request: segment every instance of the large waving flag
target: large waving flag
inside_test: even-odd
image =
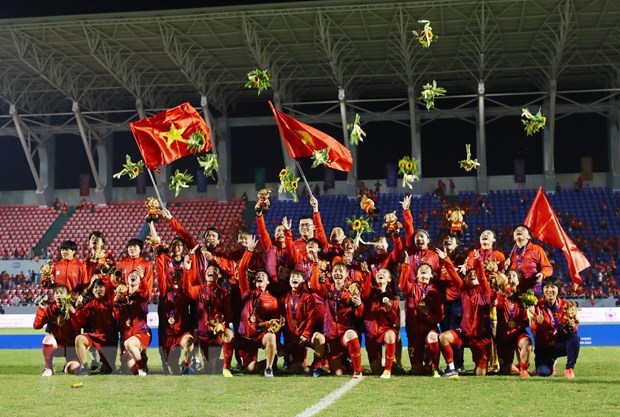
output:
[[[324,165],[331,168],[343,171],[351,171],[353,161],[351,152],[343,145],[332,137],[277,110],[270,101],[268,101],[280,132],[291,158],[295,159],[312,156],[315,151],[319,151],[329,148],[329,162]]]
[[[581,286],[582,280],[578,273],[589,267],[590,263],[564,231],[547,198],[541,187],[539,187],[537,194],[528,213],[524,222],[531,230],[534,237],[543,242],[551,245],[562,250],[566,258],[573,283]]]
[[[169,164],[180,158],[191,154],[208,152],[211,148],[210,131],[206,123],[197,111],[187,102],[176,107],[138,121],[130,123],[130,127],[143,158],[146,168],[155,169],[160,166]],[[191,136],[196,133],[202,133],[204,137],[204,146],[200,149],[192,148],[188,146]]]

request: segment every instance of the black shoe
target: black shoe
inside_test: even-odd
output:
[[[453,370],[449,370],[442,375],[443,378],[451,379],[455,379],[459,378],[459,374],[454,368]]]
[[[90,375],[90,371],[88,366],[86,365],[85,365],[81,367],[74,373],[77,376],[86,376]]]

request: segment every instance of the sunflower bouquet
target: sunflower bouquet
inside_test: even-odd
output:
[[[281,170],[279,174],[280,183],[279,192],[287,192],[291,194],[294,202],[298,202],[297,192],[299,181],[299,177],[295,176],[294,172],[287,167]]]
[[[198,162],[199,166],[203,168],[204,175],[215,179],[214,173],[219,171],[219,165],[216,154],[209,153],[202,156],[197,157]]]
[[[329,147],[319,150],[314,150],[312,155],[311,158],[313,161],[311,167],[311,168],[315,168],[320,165],[326,165],[330,163],[329,153],[330,149]]]
[[[187,147],[190,152],[195,153],[199,153],[203,151],[206,145],[206,137],[204,131],[197,131],[192,133],[189,138],[187,143]]]
[[[350,124],[347,124],[347,129],[351,131],[350,136],[350,143],[353,145],[357,145],[361,142],[363,142],[363,138],[367,135],[362,129],[360,125],[360,117],[357,113],[355,117],[354,123]]]
[[[76,299],[73,293],[69,293],[63,298],[59,304],[60,315],[57,319],[58,326],[70,319],[72,312],[72,308],[75,312]]]
[[[414,35],[416,35],[420,44],[427,49],[431,44],[432,42],[438,39],[438,36],[434,34],[429,20],[419,20],[418,23],[424,24],[423,29],[419,32],[413,31]]]
[[[526,107],[522,111],[522,115],[523,119],[521,120],[525,127],[524,130],[528,136],[530,136],[535,133],[544,128],[546,123],[546,118],[541,112],[540,107],[538,111],[534,116]]]
[[[526,308],[531,306],[535,306],[538,302],[538,298],[535,295],[532,289],[528,289],[526,292],[521,295],[521,301],[525,309]]]
[[[469,172],[470,171],[477,168],[480,164],[477,160],[477,158],[472,160],[471,157],[471,146],[470,144],[466,144],[466,159],[459,161],[459,167],[464,169]]]
[[[421,92],[420,99],[425,102],[427,110],[435,107],[434,99],[439,96],[444,96],[446,92],[445,88],[439,87],[434,79],[432,83],[428,83],[424,85]]]
[[[180,172],[178,168],[170,178],[169,189],[171,190],[175,190],[175,198],[179,195],[181,188],[189,188],[189,183],[193,180],[193,176],[186,171]]]
[[[419,181],[418,164],[417,160],[408,156],[405,156],[399,160],[398,165],[398,174],[403,175],[402,188],[408,187],[412,189],[413,187],[413,182]]]
[[[136,179],[139,174],[145,171],[145,165],[143,160],[139,160],[137,163],[132,162],[130,155],[126,154],[126,162],[123,166],[123,169],[119,172],[114,174],[112,178],[119,178],[124,175],[128,175],[131,180]]]
[[[264,91],[271,87],[270,78],[267,70],[255,69],[247,73],[248,80],[245,85],[246,88],[258,88],[258,96]]]
[[[356,234],[354,240],[354,244],[357,248],[362,241],[361,236],[364,233],[369,233],[373,231],[367,219],[363,217],[353,218],[347,219],[347,223],[352,231],[353,230]]]

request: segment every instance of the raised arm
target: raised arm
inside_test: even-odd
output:
[[[181,223],[175,218],[173,216],[169,210],[163,209],[161,213],[164,219],[168,220],[169,224],[172,229],[184,242],[186,247],[194,247],[199,244],[189,233]]]
[[[407,262],[401,263],[400,269],[399,286],[405,296],[409,294],[413,285],[409,279],[409,275],[411,271],[411,266]],[[405,259],[408,259],[408,255],[405,251]]]
[[[412,214],[410,210],[411,195],[405,196],[403,201],[400,202],[403,209],[403,226],[405,230],[405,248],[407,249],[413,240],[414,231],[414,227]]]
[[[262,213],[257,212],[256,219],[257,231],[260,243],[265,253],[269,252],[269,251],[273,245],[272,241],[266,226],[264,217]]]
[[[321,243],[322,248],[326,249],[328,246],[328,242],[324,227],[322,223],[322,219],[319,210],[318,200],[313,196],[310,199],[310,203],[313,209],[313,221],[315,228],[315,236],[317,240]]]
[[[250,289],[249,282],[247,274],[249,263],[252,257],[258,242],[254,235],[250,235],[248,239],[246,250],[243,255],[238,266],[239,282],[239,286],[242,297],[249,293]]]
[[[320,295],[323,299],[327,293],[326,284],[320,282],[319,278],[320,276],[320,271],[318,262],[312,264],[311,269],[311,276],[310,280],[309,285],[310,290],[315,293]]]
[[[447,273],[450,280],[460,289],[464,283],[462,278],[458,273],[454,265],[451,260],[447,255],[448,254],[439,248],[435,249],[440,259],[441,265],[445,267]]]

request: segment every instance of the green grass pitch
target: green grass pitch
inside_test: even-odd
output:
[[[0,380],[2,384],[2,415],[11,416],[192,416],[295,416],[348,382],[351,378],[325,376],[317,379],[307,376],[287,376],[277,373],[274,379],[269,380],[260,375],[236,375],[231,380],[218,375],[162,376],[157,350],[149,349],[151,374],[145,378],[118,375],[78,377],[60,374],[47,378],[39,376],[43,366],[40,350],[0,350]],[[389,381],[370,375],[319,414],[319,416],[508,416],[620,416],[620,378],[620,347],[584,347],[575,370],[576,380],[563,379],[564,360],[557,361],[558,376],[549,378],[532,377],[526,381],[517,376],[490,376],[479,378],[467,375],[455,380],[427,377],[395,376]],[[56,369],[60,370],[62,358],[55,360]],[[71,388],[77,382],[84,383],[81,388]],[[473,366],[470,362],[466,367],[471,372]]]

